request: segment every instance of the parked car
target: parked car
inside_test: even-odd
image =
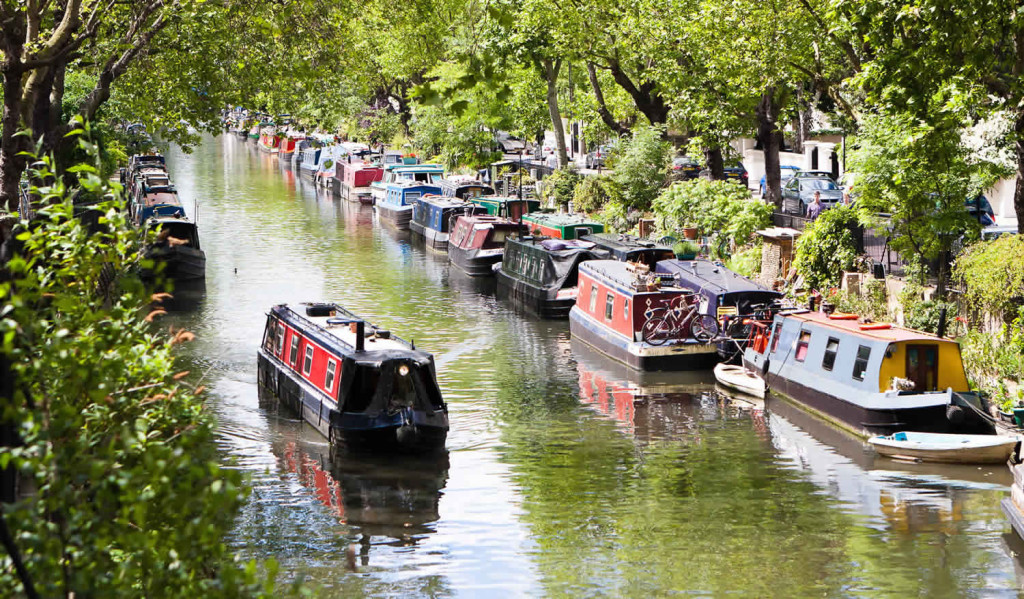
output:
[[[742,183],[743,187],[749,187],[749,176],[747,171],[742,163],[738,163],[734,166],[724,168],[724,173],[727,180],[736,180]]]
[[[781,184],[784,187],[791,178],[801,170],[798,167],[785,165],[780,166]],[[759,190],[760,197],[765,197],[767,188],[766,175],[763,175],[760,181]]]
[[[991,205],[986,196],[979,194],[976,198],[965,200],[965,207],[972,218],[978,220],[982,227],[988,227],[996,225],[994,210]]]
[[[608,157],[614,149],[614,144],[605,144],[600,146],[599,146],[593,151],[587,154],[585,158],[585,167],[589,169],[598,168],[603,168]]]
[[[680,156],[673,159],[672,166],[672,170],[684,179],[693,179],[697,178],[701,170],[701,166],[693,159],[687,156]]]
[[[802,215],[806,213],[807,206],[812,202],[815,192],[820,192],[821,201],[824,208],[829,208],[842,201],[843,190],[832,178],[830,173],[818,171],[802,171],[795,174],[782,189],[783,209],[785,213]]]

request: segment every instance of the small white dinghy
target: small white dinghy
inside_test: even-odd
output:
[[[764,380],[749,371],[742,366],[719,363],[714,367],[714,373],[716,380],[724,386],[758,398],[764,398],[766,390]]]
[[[989,435],[927,433],[919,432],[897,432],[892,435],[872,437],[868,441],[877,452],[883,455],[897,459],[932,462],[973,464],[1006,463],[1021,439],[1016,437]]]

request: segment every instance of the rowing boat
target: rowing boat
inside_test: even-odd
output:
[[[714,374],[718,382],[727,387],[755,397],[764,398],[766,389],[764,380],[754,374],[748,370],[741,366],[718,363],[714,369]]]
[[[1005,463],[1021,440],[1017,437],[986,435],[930,433],[914,432],[897,432],[892,435],[874,437],[868,440],[878,453],[892,458],[919,461],[950,463]]]

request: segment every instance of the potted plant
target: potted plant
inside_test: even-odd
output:
[[[682,241],[676,244],[673,248],[673,250],[677,258],[681,260],[691,260],[695,259],[700,250],[699,246],[692,241],[686,240],[688,241]]]
[[[689,226],[684,226],[682,230],[683,235],[685,239],[692,240],[696,240],[698,235],[699,231],[697,227]]]

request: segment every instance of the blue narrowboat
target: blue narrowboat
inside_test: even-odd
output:
[[[428,451],[442,448],[449,428],[447,409],[437,383],[433,357],[387,331],[373,326],[337,304],[314,303],[305,305],[304,314],[285,304],[274,306],[268,315],[262,343],[258,353],[258,384],[313,426],[331,442],[352,449],[388,449],[412,451]]]
[[[310,145],[302,149],[298,166],[301,174],[306,174],[312,178],[318,170],[321,156],[324,148],[314,145]]]
[[[799,310],[781,312],[759,330],[744,352],[743,361],[747,368],[763,377],[770,391],[843,428],[864,437],[901,431],[992,434],[994,430],[982,399],[969,389],[958,342],[886,323],[861,322],[855,314],[824,313]]]
[[[371,190],[375,204],[384,199],[389,184],[405,181],[410,181],[434,185],[439,185],[444,177],[445,171],[443,166],[435,164],[397,164],[393,165],[385,165],[382,179],[370,184]],[[439,190],[436,195],[442,195]]]
[[[440,190],[439,186],[404,180],[387,185],[384,198],[376,203],[378,213],[382,219],[391,223],[400,230],[408,230],[412,219],[413,205],[421,196],[428,194],[439,194]]]
[[[448,251],[448,242],[455,217],[459,215],[486,214],[485,210],[471,202],[451,197],[445,197],[434,195],[425,195],[415,200],[410,228],[413,233],[424,238],[427,246],[440,251]]]
[[[701,296],[702,312],[712,315],[719,321],[720,330],[729,338],[720,341],[718,347],[720,358],[731,361],[740,359],[751,332],[751,319],[763,320],[772,318],[773,311],[777,311],[784,296],[780,293],[766,288],[726,268],[720,263],[704,260],[683,260],[671,259],[658,262],[655,269],[657,273],[672,275],[680,285],[696,290]]]

